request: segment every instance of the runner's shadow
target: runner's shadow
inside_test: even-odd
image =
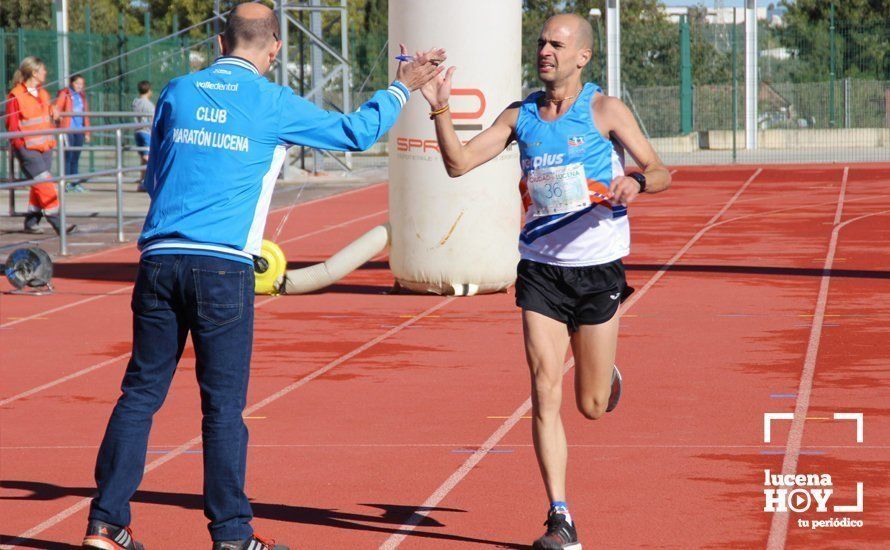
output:
[[[404,530],[400,527],[409,521],[421,528],[446,528],[445,524],[422,513],[467,513],[463,509],[389,504],[359,504],[363,506],[380,510],[380,514],[367,514],[344,512],[336,509],[320,508],[261,502],[251,502],[255,517],[285,522],[391,535],[398,534],[425,539],[492,546],[503,548],[523,549],[528,547],[507,542],[482,539],[435,531]],[[68,487],[33,481],[18,481],[2,480],[0,486],[5,489],[28,492],[27,494],[14,496],[0,496],[0,500],[50,501],[70,496],[89,497],[95,495],[95,489],[86,487]],[[153,491],[137,491],[132,502],[172,506],[193,510],[203,510],[203,496],[198,494],[173,493]],[[31,548],[51,548],[47,546],[31,546]],[[71,546],[58,546],[58,548],[68,548]],[[34,540],[34,543],[46,542]]]
[[[93,281],[126,282],[131,283],[135,281],[138,266],[137,262],[66,262],[53,264],[53,277],[57,279],[88,280]]]
[[[624,265],[627,271],[641,271],[648,272],[652,271],[669,270],[677,272],[729,274],[753,275],[815,277],[821,277],[826,274],[821,267],[808,268],[773,266],[719,265],[685,264],[668,266],[664,264],[629,263]],[[834,278],[890,279],[890,270],[838,269],[830,269],[827,274]]]
[[[386,295],[391,294],[392,286],[380,286],[360,284],[340,284],[336,283],[311,294],[351,294],[374,295]]]

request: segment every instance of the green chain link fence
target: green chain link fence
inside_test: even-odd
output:
[[[666,55],[668,65],[657,67],[657,84],[642,70],[624,70],[638,58],[632,43],[622,45],[632,51],[623,51],[624,99],[662,155],[671,163],[863,161],[890,161],[890,28],[828,22],[803,36],[777,25],[758,24],[758,150],[745,151],[744,24],[684,23],[683,19],[668,30],[674,33],[679,55]],[[687,50],[691,50],[691,82],[683,82],[684,26],[689,25]],[[684,129],[684,115],[691,115],[691,120]],[[652,42],[664,41],[664,35]]]
[[[762,20],[758,24],[758,150],[745,150],[744,22],[717,24],[696,17],[674,21],[664,18],[646,25],[645,32],[622,33],[622,97],[667,163],[857,161],[890,161],[890,28],[829,19],[804,33]],[[212,30],[209,25],[167,39],[146,35],[70,33],[70,69],[85,75],[92,110],[129,110],[139,80],[150,80],[159,91],[170,78],[206,66],[213,58]],[[360,105],[374,90],[387,83],[386,32],[350,34],[350,50],[353,61],[353,106]],[[13,71],[24,54],[44,57],[54,81],[58,35],[52,30],[0,29],[0,86],[8,91]],[[604,29],[599,19],[595,20],[594,56],[585,78],[605,84]],[[328,108],[336,108],[338,85],[335,81],[325,93]],[[525,58],[526,74],[534,74],[534,59]],[[90,70],[82,70],[114,57],[112,61]],[[539,82],[526,82],[527,91],[539,86]],[[299,60],[292,44],[291,62]],[[53,94],[58,86],[47,86]]]

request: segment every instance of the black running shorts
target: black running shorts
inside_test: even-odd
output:
[[[580,325],[596,325],[610,320],[616,313],[619,306],[634,290],[626,284],[624,267],[620,259],[606,264],[580,267],[564,267],[523,260],[519,262],[516,286],[516,305],[522,309],[536,312],[566,324],[575,333]]]

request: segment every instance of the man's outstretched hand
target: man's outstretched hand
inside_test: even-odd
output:
[[[456,68],[452,66],[445,72],[440,72],[422,86],[421,90],[423,95],[430,105],[432,109],[436,110],[441,108],[448,104],[452,86],[452,76]]]
[[[433,48],[423,52],[417,52],[411,62],[400,62],[397,71],[397,80],[406,86],[410,91],[414,91],[420,88],[440,74],[444,68],[438,66],[447,58],[445,50],[441,48]],[[407,55],[407,49],[404,44],[400,44],[401,55]]]

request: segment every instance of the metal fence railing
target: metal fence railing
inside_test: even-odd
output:
[[[146,123],[132,123],[101,125],[78,128],[61,128],[22,132],[0,132],[0,145],[13,139],[38,135],[49,135],[58,136],[91,132],[109,132],[113,134],[113,147],[101,146],[68,147],[65,139],[58,139],[58,175],[48,179],[15,180],[15,157],[7,147],[2,147],[8,151],[9,175],[5,181],[0,180],[0,190],[9,190],[9,215],[17,215],[14,190],[39,183],[48,182],[57,184],[60,207],[59,214],[61,228],[67,228],[66,195],[66,185],[72,177],[65,173],[65,165],[63,161],[66,150],[97,151],[113,151],[114,167],[76,174],[77,179],[113,176],[116,196],[115,205],[115,213],[118,242],[124,242],[124,228],[123,191],[124,175],[144,171],[144,166],[124,166],[124,150],[146,150],[138,148],[124,147],[124,132],[146,128]],[[138,113],[113,112],[115,113],[89,113],[89,117],[108,117],[145,116]],[[59,254],[68,255],[67,232],[63,230],[59,234],[60,244]],[[74,113],[63,113],[63,116],[72,116]]]
[[[890,27],[858,21],[836,19],[832,14],[803,27],[788,18],[784,23],[761,19],[757,26],[757,149],[745,149],[745,26],[742,9],[736,22],[695,15],[695,9],[679,21],[671,19],[658,7],[634,19],[627,5],[622,23],[621,51],[622,97],[664,159],[673,164],[760,162],[890,161]],[[90,106],[98,111],[127,110],[138,80],[149,79],[159,91],[169,78],[204,67],[213,60],[212,26],[222,19],[214,17],[160,38],[148,33],[141,36],[70,34],[73,71],[85,68]],[[387,36],[385,25],[349,29],[352,92],[352,105],[360,105],[369,94],[388,83]],[[45,56],[53,73],[58,32],[9,29],[0,33],[0,63],[6,59],[5,74],[11,74],[12,63],[28,52]],[[303,36],[293,32],[290,47],[291,85],[300,93],[310,93],[312,77],[309,64],[311,45]],[[526,90],[537,87],[533,42],[537,29],[524,29],[522,64]],[[584,78],[604,84],[604,30],[597,18],[593,60]],[[343,169],[347,161],[346,156],[314,154],[312,164],[299,157],[298,166],[316,171]],[[325,108],[336,109],[342,80],[334,77],[323,92]],[[385,167],[387,148],[384,137],[364,164]],[[114,135],[98,136],[99,145],[114,146]]]

